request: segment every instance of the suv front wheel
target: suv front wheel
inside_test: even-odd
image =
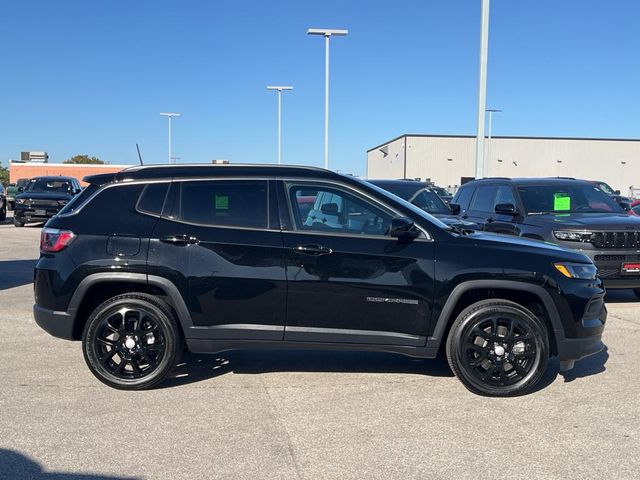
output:
[[[117,296],[106,301],[97,307],[90,316],[85,326],[82,338],[84,358],[90,370],[100,381],[112,387],[127,390],[139,390],[151,388],[162,382],[174,367],[182,350],[181,333],[171,310],[166,304],[153,296],[141,293],[131,293]]]
[[[450,367],[466,388],[476,393],[491,396],[513,396],[527,393],[540,381],[546,369],[549,355],[549,345],[547,329],[544,323],[530,311],[518,304],[507,300],[496,299],[482,301],[472,304],[461,312],[452,325],[446,345],[447,357]]]

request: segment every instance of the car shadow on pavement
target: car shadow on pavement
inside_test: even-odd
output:
[[[48,480],[133,480],[140,477],[129,477],[111,476],[95,474],[60,472],[45,472],[40,464],[21,453],[10,450],[0,448],[0,478],[13,479]]]
[[[31,260],[12,260],[0,261],[0,290],[8,289],[24,285],[33,283],[34,268],[37,262],[36,258]]]
[[[637,297],[632,289],[617,289],[613,290],[608,290],[605,297],[605,304],[610,303],[631,303],[640,302],[640,299]]]
[[[445,359],[441,357],[434,359],[416,359],[397,354],[374,352],[352,352],[289,350],[238,350],[209,355],[185,353],[181,362],[176,367],[171,377],[161,384],[158,388],[169,388],[205,380],[229,373],[240,374],[257,374],[273,372],[382,373],[394,373],[417,374],[440,377],[452,377],[453,375]]]
[[[601,351],[597,353],[584,358],[581,360],[576,362],[574,368],[566,372],[559,373],[564,377],[565,384],[580,378],[598,374],[604,372],[606,369],[605,365],[609,358],[608,349],[606,346]]]

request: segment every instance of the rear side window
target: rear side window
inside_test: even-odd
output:
[[[460,205],[461,210],[468,210],[469,208],[470,201],[474,191],[474,187],[468,187],[466,188],[461,188],[456,194],[451,203]]]
[[[138,201],[137,207],[138,211],[154,215],[161,215],[162,210],[169,184],[170,183],[155,183],[146,185]]]
[[[215,180],[213,181],[205,181],[183,182],[181,186],[181,193],[179,197],[178,219],[185,222],[213,226],[229,226],[251,228],[268,228],[268,213],[267,182],[258,180]]]
[[[477,188],[470,210],[484,212],[491,212],[497,188],[495,185],[482,185]]]
[[[60,210],[59,215],[68,214],[72,213],[76,211],[85,204],[90,197],[96,192],[98,191],[100,187],[94,184],[90,184],[90,185],[83,189],[81,193],[73,197],[69,203],[68,203]]]

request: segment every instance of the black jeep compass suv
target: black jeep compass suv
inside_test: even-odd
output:
[[[41,255],[35,271],[35,320],[47,332],[64,339],[82,340],[86,363],[99,380],[118,389],[142,389],[157,385],[171,372],[183,348],[202,353],[251,348],[311,348],[384,351],[431,359],[444,349],[454,372],[468,389],[482,394],[501,396],[521,394],[533,388],[543,375],[550,355],[558,356],[564,369],[571,368],[574,361],[602,349],[601,336],[606,318],[603,285],[591,260],[581,253],[548,244],[486,233],[469,233],[444,224],[417,207],[364,181],[317,168],[257,165],[138,166],[116,173],[87,177],[88,187],[45,225],[41,239]]]
[[[640,217],[631,216],[612,198],[591,182],[567,178],[488,178],[467,183],[460,188],[452,201],[453,207],[463,219],[481,224],[485,231],[522,236],[554,243],[580,251],[590,257],[597,267],[607,289],[630,288],[640,297]]]

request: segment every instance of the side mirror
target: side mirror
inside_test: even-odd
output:
[[[615,190],[614,193],[615,195],[619,195],[621,194],[620,190]]]
[[[412,220],[406,217],[394,217],[391,221],[391,227],[390,225],[389,236],[397,238],[400,240],[410,240],[414,239],[418,237],[420,233]]]
[[[461,208],[459,204],[449,203],[448,205],[453,215],[459,215],[461,210]]]
[[[513,204],[509,203],[500,203],[502,204],[497,204],[495,207],[495,213],[497,214],[514,216],[518,213],[517,209]]]
[[[335,203],[326,203],[321,206],[321,213],[327,215],[338,215],[339,211],[338,210],[338,205]]]
[[[627,212],[631,210],[631,208],[629,203],[625,201],[618,201],[619,205],[623,208],[623,210],[627,211]]]

